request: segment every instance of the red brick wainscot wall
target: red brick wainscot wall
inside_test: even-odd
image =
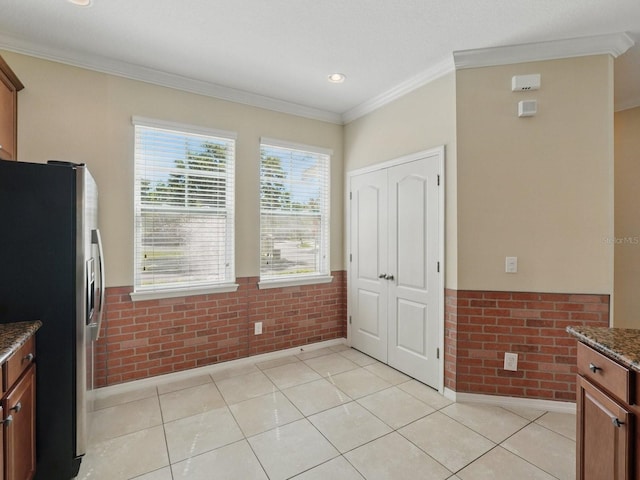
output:
[[[257,289],[258,277],[237,278],[239,289],[235,292],[132,302],[130,295],[133,287],[111,287],[106,290],[106,316],[96,348],[96,386],[100,387],[193,368],[337,338],[346,337],[346,271],[335,271],[332,283],[268,289]],[[257,320],[263,322],[263,335],[254,335],[254,324]]]
[[[566,333],[566,326],[609,326],[609,295],[531,293],[491,291],[467,291],[446,289],[445,294],[445,386],[459,393],[485,394],[562,401],[575,401],[576,350],[577,340]],[[508,371],[503,369],[505,352],[518,353],[518,372]]]

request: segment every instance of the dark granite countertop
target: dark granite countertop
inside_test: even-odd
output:
[[[42,323],[39,321],[18,322],[14,323],[0,324],[0,364],[4,363],[10,355],[18,349],[41,327]]]
[[[609,328],[599,327],[567,327],[567,332],[583,342],[611,358],[616,360],[631,369],[640,372],[640,329]]]

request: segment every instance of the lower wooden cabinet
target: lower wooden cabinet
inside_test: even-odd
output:
[[[640,414],[638,402],[640,398],[640,386],[637,381],[637,372],[583,343],[578,343],[577,354],[578,371],[577,380],[577,435],[576,448],[577,452],[576,471],[576,480],[636,480],[640,478],[640,432],[636,422]]]
[[[3,454],[0,454],[0,476],[4,477],[4,471],[5,473],[4,464],[4,420],[0,424],[0,452]],[[4,410],[0,404],[0,419],[4,419]]]
[[[0,439],[0,479],[9,480],[32,480],[35,474],[36,463],[35,412],[36,401],[35,392],[35,337],[30,337],[6,359],[1,368],[2,388],[2,395],[0,403],[1,434]]]
[[[633,415],[610,397],[582,376],[578,376],[577,422],[578,426],[577,444],[578,456],[576,477],[581,480],[631,480],[633,433],[634,429]]]
[[[6,480],[31,480],[35,473],[35,364],[31,364],[14,387],[9,390],[2,402],[2,407],[5,413],[4,422],[4,471]]]

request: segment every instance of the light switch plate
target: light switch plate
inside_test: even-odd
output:
[[[256,322],[254,325],[254,333],[255,335],[259,335],[263,333],[262,330],[262,322]]]
[[[506,257],[505,262],[505,272],[508,273],[517,273],[518,269],[518,258],[516,257]]]

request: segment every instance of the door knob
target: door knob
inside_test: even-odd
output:
[[[387,275],[386,278],[388,280],[394,280],[394,276],[392,275]]]
[[[383,279],[387,279],[387,275],[385,274],[379,274],[378,278]]]

